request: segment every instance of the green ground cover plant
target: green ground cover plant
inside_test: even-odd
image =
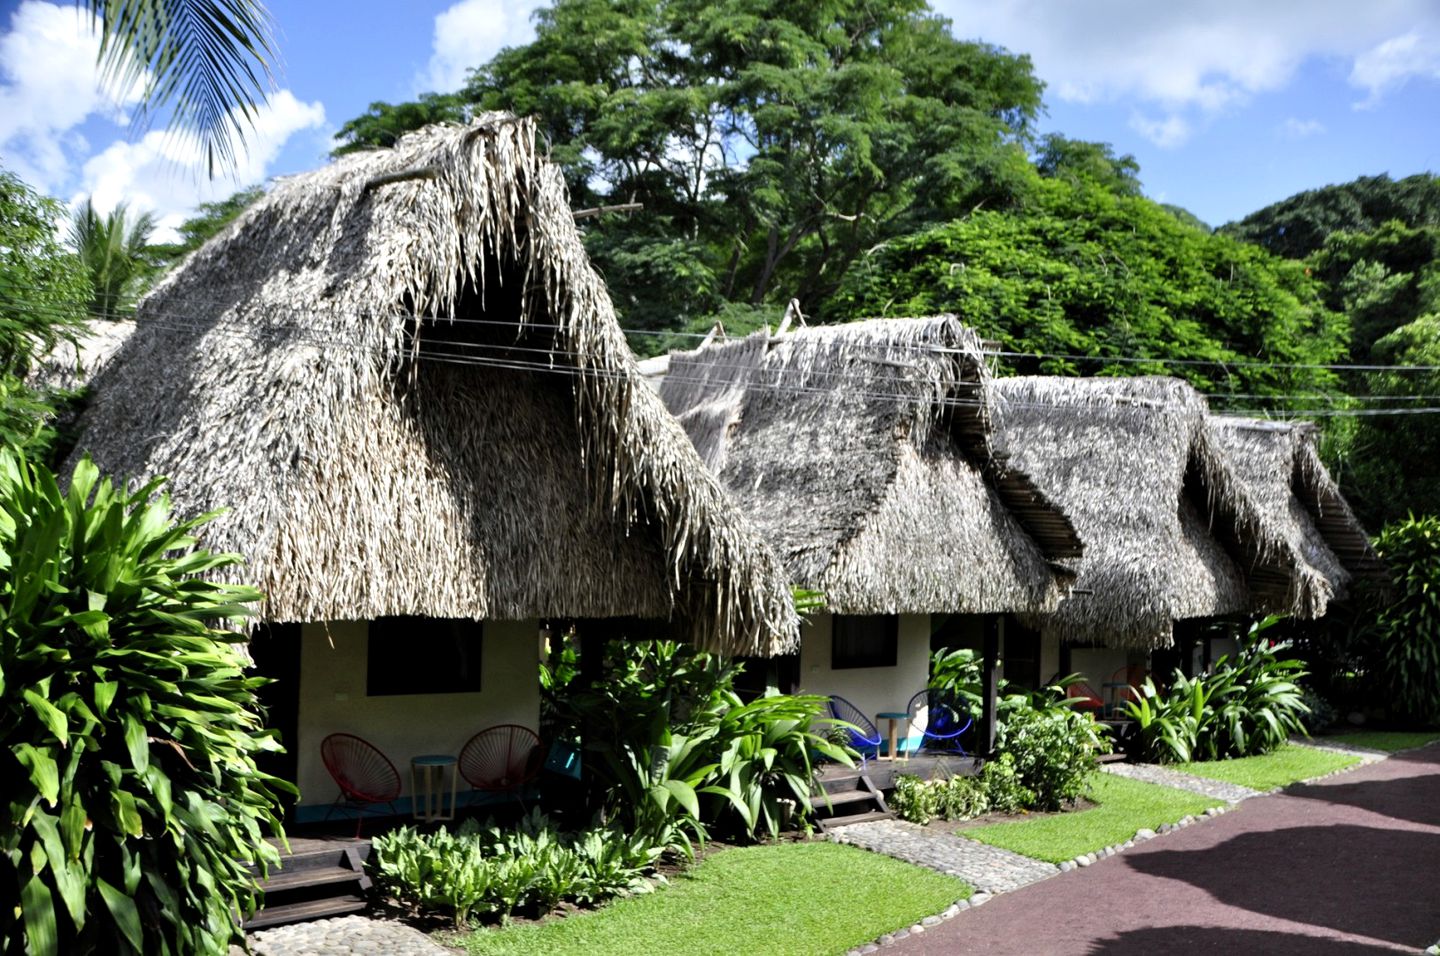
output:
[[[474,917],[491,916],[506,922],[519,909],[531,916],[544,916],[565,900],[588,906],[617,896],[650,891],[652,884],[644,877],[663,851],[644,840],[602,827],[576,833],[563,833],[536,809],[515,827],[482,826],[470,820],[453,832],[443,829],[427,834],[408,827],[375,838],[375,869],[383,885],[401,901],[428,912],[449,915],[457,927],[466,927]]]
[[[1268,754],[1224,760],[1183,763],[1175,765],[1174,769],[1194,775],[1236,784],[1260,791],[1266,791],[1340,770],[1360,762],[1359,758],[1303,746],[1286,745]]]
[[[1326,736],[1322,742],[1343,744],[1380,750],[1392,753],[1424,746],[1440,739],[1440,731],[1397,732],[1393,731],[1360,731]]]
[[[650,895],[621,900],[599,911],[548,922],[483,931],[443,940],[478,956],[545,953],[549,956],[634,956],[641,953],[663,953],[667,956],[723,956],[762,949],[777,956],[831,956],[939,911],[972,892],[959,880],[880,855],[838,844],[816,842],[764,845],[722,850],[701,860],[693,870]]]
[[[257,770],[255,756],[279,746],[263,727],[254,692],[265,681],[247,674],[242,634],[217,627],[241,619],[260,592],[204,579],[206,574],[237,564],[239,558],[197,550],[194,534],[205,518],[176,523],[156,480],[131,491],[101,478],[88,458],[77,465],[65,491],[50,472],[7,449],[0,453],[0,729],[8,765],[0,777],[0,804],[8,808],[0,836],[0,897],[0,952],[151,954],[222,952],[240,934],[235,915],[253,912],[259,897],[246,864],[276,862],[277,853],[264,837],[280,834],[276,791],[294,789]]]
[[[963,831],[961,835],[1037,859],[1058,863],[1129,839],[1141,828],[1155,829],[1166,823],[1173,823],[1186,816],[1199,814],[1222,802],[1183,791],[1098,772],[1090,782],[1091,797],[1097,805],[1089,809],[979,827]]]

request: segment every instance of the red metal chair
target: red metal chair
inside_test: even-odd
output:
[[[336,733],[325,738],[321,745],[322,762],[339,787],[340,794],[327,813],[327,821],[339,807],[344,806],[355,810],[357,818],[356,837],[360,837],[365,811],[383,805],[388,806],[390,816],[397,814],[393,803],[401,794],[402,780],[393,763],[376,747],[358,736],[346,733]]]
[[[1088,710],[1094,712],[1103,710],[1104,702],[1102,698],[1088,682],[1082,680],[1069,684],[1065,689],[1066,697],[1079,701],[1074,705],[1077,709]]]
[[[458,765],[461,776],[475,789],[491,793],[516,793],[538,776],[542,763],[539,738],[535,732],[521,725],[503,724],[482,730],[466,743],[459,756]]]

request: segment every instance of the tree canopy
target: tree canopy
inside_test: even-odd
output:
[[[1033,185],[1025,201],[1012,209],[977,211],[963,218],[887,243],[862,259],[827,309],[827,316],[912,315],[954,312],[1006,351],[1036,356],[1009,360],[1017,371],[1053,374],[1176,374],[1212,393],[1271,396],[1333,388],[1338,379],[1323,370],[1286,369],[1258,363],[1330,363],[1345,355],[1347,326],[1344,317],[1327,308],[1302,264],[1280,259],[1257,247],[1190,225],[1150,199],[1120,194],[1092,180],[1049,179]],[[1246,397],[1236,408],[1274,404]],[[1170,364],[1164,359],[1184,359],[1217,364]],[[1071,360],[1044,355],[1081,355],[1094,360]],[[1123,361],[1136,357],[1155,359],[1154,363]]]
[[[816,301],[837,287],[853,259],[878,241],[963,214],[979,204],[1004,205],[1031,173],[1023,146],[1040,105],[1041,87],[1027,59],[983,43],[959,41],[922,0],[825,0],[807,5],[765,0],[560,0],[536,14],[536,40],[504,51],[475,70],[459,98],[469,109],[501,109],[536,116],[580,208],[641,202],[639,214],[599,216],[588,224],[587,244],[629,326],[673,329],[734,302],[753,306],[789,300]],[[390,143],[401,126],[461,107],[444,97],[402,107],[379,104],[343,128],[344,149]]]
[[[1277,254],[1292,258],[1301,258],[1321,248],[1332,234],[1339,232],[1371,232],[1392,219],[1411,227],[1440,226],[1440,177],[1428,174],[1412,175],[1396,181],[1382,174],[1361,177],[1351,182],[1301,192],[1250,214],[1237,222],[1226,224],[1221,230],[1239,239],[1258,244]]]

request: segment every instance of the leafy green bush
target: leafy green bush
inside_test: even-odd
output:
[[[991,812],[1011,813],[1031,807],[1035,795],[1021,783],[1012,757],[1008,754],[986,763],[980,774],[922,781],[914,775],[902,774],[896,778],[894,791],[887,805],[902,819],[922,825],[937,817],[950,821],[970,819]]]
[[[454,833],[444,829],[424,834],[407,826],[374,839],[374,867],[382,884],[400,900],[428,911],[449,914],[458,928],[478,917],[492,914],[506,922],[517,910],[527,909],[537,916],[550,912],[565,900],[590,905],[616,896],[648,892],[653,886],[644,876],[663,850],[611,828],[598,828],[575,834],[561,833],[536,809],[515,828],[482,827],[470,820]]]
[[[1189,679],[1177,671],[1168,692],[1161,692],[1148,677],[1135,701],[1126,702],[1127,712],[1136,724],[1131,746],[1138,755],[1161,762],[1184,762],[1263,754],[1283,744],[1292,733],[1306,734],[1304,716],[1310,712],[1298,682],[1305,674],[1303,661],[1281,656],[1291,647],[1287,642],[1271,643],[1262,634],[1279,620],[1273,616],[1255,624],[1241,642],[1234,658],[1221,657],[1212,673]]]
[[[615,642],[606,650],[605,677],[583,692],[551,676],[551,705],[561,735],[591,728],[585,751],[608,789],[607,811],[624,829],[685,854],[693,854],[693,841],[706,839],[711,825],[729,827],[750,838],[762,830],[772,835],[809,816],[815,754],[852,766],[853,757],[827,735],[831,725],[824,697],[772,695],[745,704],[732,688],[739,666],[675,642]]]
[[[0,732],[14,761],[1,779],[9,818],[0,839],[0,884],[9,903],[0,909],[0,948],[9,953],[218,953],[239,933],[236,915],[253,912],[258,895],[246,864],[275,862],[277,854],[264,838],[280,832],[274,790],[292,788],[256,770],[255,753],[277,747],[257,717],[254,691],[263,681],[246,675],[239,634],[216,630],[211,623],[240,619],[258,591],[204,581],[204,574],[237,563],[235,557],[196,550],[192,532],[204,519],[175,523],[156,480],[131,493],[100,478],[89,460],[77,466],[65,493],[48,471],[9,451],[0,451],[0,594],[4,625],[0,638]]]
[[[1440,724],[1440,516],[1411,517],[1385,527],[1375,541],[1377,550],[1390,569],[1393,582],[1383,601],[1377,601],[1374,623],[1366,630],[1378,695],[1396,714],[1429,724]]]
[[[1108,738],[1092,716],[1056,701],[1051,706],[1026,708],[1011,715],[1006,725],[1004,740],[999,745],[1000,752],[1011,757],[1021,785],[1034,794],[1033,806],[1045,810],[1057,810],[1084,794],[1090,777],[1098,767],[1097,754],[1109,750]]]

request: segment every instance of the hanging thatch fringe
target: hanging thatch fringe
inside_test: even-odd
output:
[[[779,337],[759,332],[746,338],[673,355],[661,392],[704,458],[745,513],[780,550],[795,581],[824,592],[831,609],[844,613],[989,613],[1052,608],[1071,577],[1051,560],[1081,553],[1074,530],[1022,473],[1004,466],[988,446],[993,423],[983,387],[988,376],[977,337],[950,315],[929,319],[885,320],[798,329]]]
[[[1305,560],[1273,502],[1254,494],[1198,392],[1179,380],[1159,378],[1090,379],[1023,377],[995,380],[992,385],[1007,426],[1000,433],[1017,466],[1028,473],[1074,521],[1088,550],[1077,566],[1076,593],[1037,624],[1069,640],[1101,640],[1113,646],[1167,646],[1175,620],[1238,613],[1281,611],[1309,618],[1323,614],[1334,592],[1333,582]]]
[[[206,530],[206,545],[246,555],[246,575],[267,592],[265,619],[311,621],[402,614],[478,618],[645,616],[684,618],[701,646],[737,654],[771,654],[793,644],[797,622],[780,562],[735,511],[656,396],[642,384],[602,281],[587,262],[560,174],[536,153],[532,122],[494,114],[465,129],[438,126],[406,137],[393,149],[354,154],[314,173],[288,178],[157,287],[141,306],[139,331],[103,380],[80,443],[110,472],[170,475],[171,492],[183,514],[230,508]]]

